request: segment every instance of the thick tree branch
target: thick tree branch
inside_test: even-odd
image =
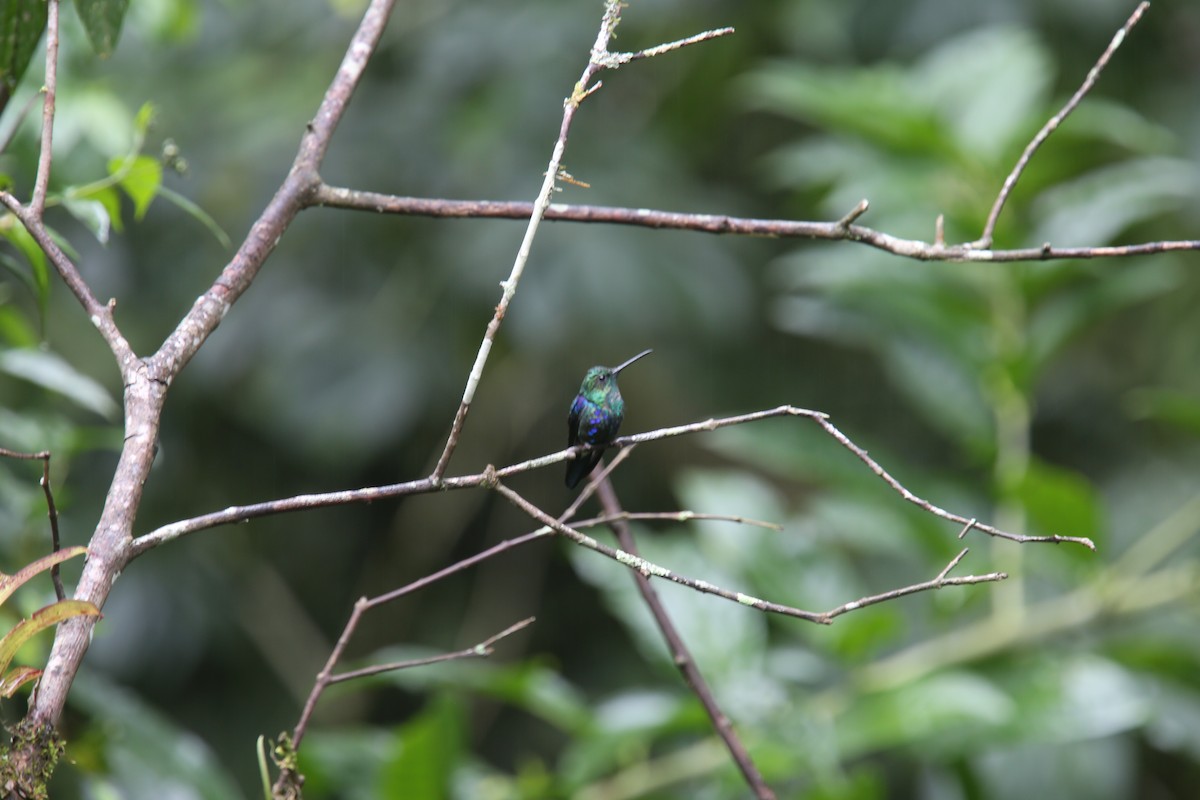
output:
[[[286,178],[233,257],[209,289],[196,300],[193,306],[150,361],[155,378],[170,382],[196,353],[247,288],[299,212],[310,204],[320,183],[319,171],[333,135],[376,48],[396,0],[372,0],[314,117],[306,126],[296,157]]]
[[[19,217],[47,253],[113,349],[121,366],[125,387],[125,441],[96,531],[89,542],[89,554],[75,596],[102,608],[114,582],[133,556],[132,531],[153,457],[167,388],[246,288],[319,181],[317,170],[336,126],[381,35],[395,0],[372,0],[313,121],[308,125],[290,173],[232,260],[207,292],[201,296],[152,359],[137,360],[112,322],[111,307],[101,306],[31,212],[1,193],[0,199]],[[70,687],[90,641],[95,618],[72,618],[60,626],[39,688],[26,721],[38,730],[50,730],[60,718]],[[13,757],[37,761],[37,753],[18,753]]]

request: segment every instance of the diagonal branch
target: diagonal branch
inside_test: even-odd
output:
[[[994,231],[1000,214],[1009,196],[1032,157],[1044,142],[1079,104],[1093,87],[1112,56],[1149,7],[1149,2],[1142,1],[1121,29],[1116,33],[1108,46],[1090,70],[1083,83],[1058,113],[1048,120],[1026,147],[1013,169],[1006,179],[989,213],[980,239],[972,245],[982,248],[991,248]]]
[[[333,135],[379,42],[396,0],[372,0],[314,117],[307,125],[292,166],[285,180],[253,226],[238,250],[215,281],[197,300],[150,361],[154,378],[168,382],[181,371],[256,277],[260,269],[300,211],[311,205],[320,182],[319,171]]]
[[[9,192],[0,190],[0,202],[16,216],[46,255],[60,277],[79,302],[111,350],[126,381],[137,366],[138,360],[131,347],[116,325],[113,314],[114,302],[105,305],[98,300],[76,266],[58,245],[32,207],[22,204]]]
[[[656,591],[646,575],[634,571],[634,578],[639,591],[656,622],[668,646],[675,664],[685,681],[702,704],[714,727],[749,786],[759,800],[774,800],[776,795],[766,783],[734,729],[730,718],[723,712]],[[605,513],[612,518],[610,525],[623,549],[636,555],[637,549],[633,534],[623,516],[624,512],[610,480],[606,476],[599,481],[598,496]]]

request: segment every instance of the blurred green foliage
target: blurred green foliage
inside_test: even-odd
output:
[[[1008,582],[923,594],[849,614],[828,628],[768,616],[670,585],[659,588],[700,668],[781,798],[1186,798],[1200,779],[1199,546],[1200,286],[1194,253],[1115,261],[961,265],[906,262],[864,247],[547,224],[492,357],[451,473],[511,462],[562,447],[565,411],[584,369],[654,346],[656,365],[623,384],[629,432],[788,403],[822,410],[910,489],[941,506],[1015,531],[1092,536],[1100,552],[967,538],[903,501],[814,426],[780,420],[640,449],[614,480],[629,510],[688,509],[780,521],[782,532],[710,522],[637,527],[644,555],[681,573],[814,611],[935,576],[964,544],[972,549],[955,574],[1008,571]],[[935,0],[701,4],[664,0],[630,4],[617,45],[630,50],[731,23],[737,35],[613,72],[579,114],[564,165],[593,189],[566,187],[557,200],[766,217],[836,219],[868,197],[863,225],[928,241],[941,214],[948,242],[972,240],[1023,145],[1075,89],[1133,5]],[[678,675],[624,567],[556,542],[508,553],[367,618],[350,649],[354,666],[463,648],[532,613],[531,633],[501,642],[492,658],[379,676],[329,691],[299,752],[308,797],[734,798],[747,790]],[[287,234],[261,276],[173,388],[139,530],[240,502],[416,477],[431,468],[522,231],[518,223],[395,218],[312,209]],[[355,598],[402,585],[533,525],[481,492],[295,515],[197,534],[136,561],[111,595],[65,722],[70,744],[55,797],[257,797],[256,739],[290,727]],[[151,352],[218,272],[239,240],[279,183],[354,26],[361,2],[156,0],[129,6],[119,47],[102,62],[90,52],[98,32],[66,14],[50,220],[139,352]],[[395,18],[335,139],[323,177],[338,185],[430,197],[529,199],[537,191],[562,106],[594,36],[600,6],[534,0],[408,4]],[[1093,93],[1036,155],[999,221],[997,246],[1094,245],[1195,237],[1200,224],[1197,10],[1157,3],[1116,55]],[[103,343],[12,218],[0,222],[0,446],[53,450],[66,543],[86,544],[115,461],[120,385]],[[47,550],[44,503],[30,464],[0,462],[0,560],[25,564]],[[39,85],[37,55],[0,123],[15,132],[0,167],[21,197],[33,186],[38,113],[17,119]],[[557,471],[515,479],[515,488],[554,513],[569,502]]]

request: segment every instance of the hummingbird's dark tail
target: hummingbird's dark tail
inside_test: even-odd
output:
[[[565,484],[567,488],[574,489],[583,479],[589,475],[599,461],[602,455],[602,451],[598,449],[581,453],[572,461],[568,463]]]

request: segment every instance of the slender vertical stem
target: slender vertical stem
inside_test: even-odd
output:
[[[44,211],[52,158],[53,125],[55,113],[58,51],[59,41],[59,0],[48,0],[47,13],[45,76],[41,143],[38,166],[33,194],[30,205],[35,218],[40,219]]]
[[[445,446],[431,476],[435,482],[443,477],[456,447],[489,356],[491,348],[513,298],[528,261],[533,241],[551,200],[566,148],[570,128],[580,103],[601,85],[588,86],[603,66],[602,62],[607,52],[608,44],[619,20],[621,4],[615,0],[608,0],[605,13],[590,57],[571,95],[564,100],[564,110],[559,133],[527,226],[508,278],[501,283],[503,291],[492,318],[488,324],[471,370]]]

